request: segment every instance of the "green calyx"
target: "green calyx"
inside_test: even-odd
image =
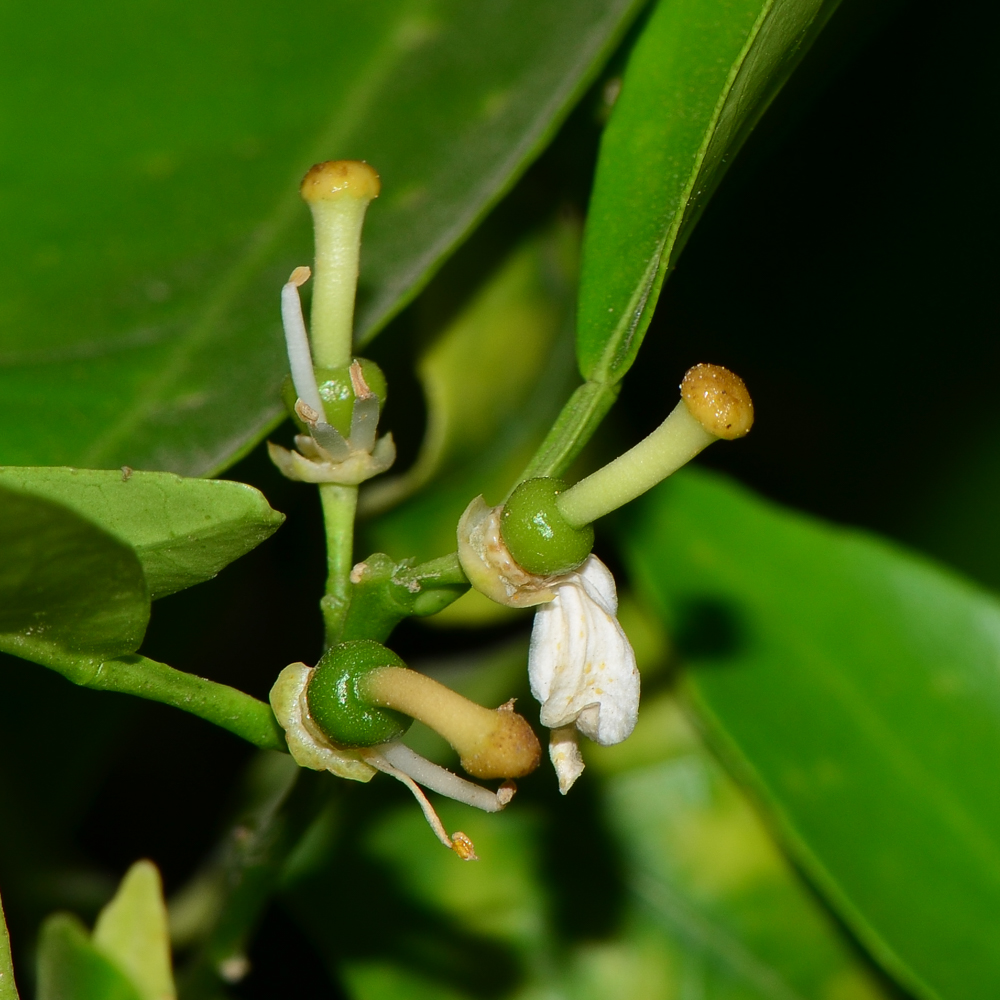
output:
[[[568,523],[557,508],[556,497],[568,487],[563,481],[549,478],[536,478],[527,480],[518,485],[504,506],[500,520],[501,534],[504,542],[516,562],[525,570],[533,574],[546,575],[564,573],[576,568],[588,557],[593,545],[594,533],[591,525],[575,528]]]
[[[373,640],[362,639],[340,643],[327,651],[316,666],[306,690],[306,700],[312,720],[325,736],[340,747],[366,747],[385,743],[398,738],[406,732],[412,721],[409,717],[390,709],[376,707],[364,700],[359,691],[359,684],[370,671],[387,666],[405,667],[405,663],[394,653]]]
[[[320,396],[323,402],[327,422],[333,426],[345,437],[349,435],[355,395],[348,365],[337,368],[326,368],[318,367],[314,369]],[[380,408],[384,405],[387,393],[387,384],[383,372],[376,363],[368,359],[356,358],[361,366],[363,378],[371,391],[379,398]],[[290,376],[286,376],[282,385],[282,398],[287,410],[302,433],[309,432],[294,410],[297,395]]]

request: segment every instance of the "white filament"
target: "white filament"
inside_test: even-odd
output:
[[[282,287],[281,298],[281,312],[292,379],[298,397],[320,415],[325,413],[316,382],[309,342],[301,306],[298,284],[291,280]]]
[[[497,812],[503,808],[495,792],[464,779],[422,757],[400,742],[391,742],[378,747],[378,751],[390,764],[422,785],[443,795],[487,812]]]
[[[406,785],[415,797],[429,825],[442,844],[450,849],[454,849],[454,844],[433,807],[418,785],[409,775],[393,766],[381,754],[374,752],[367,752],[364,757],[368,762],[379,770],[392,776]]]

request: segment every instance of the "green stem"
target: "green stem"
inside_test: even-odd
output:
[[[286,751],[284,734],[274,717],[269,705],[237,689],[184,672],[142,656],[129,656],[101,663],[93,679],[84,686],[93,689],[125,693],[170,705],[218,725],[262,749]]]
[[[171,934],[175,947],[197,946],[179,976],[179,993],[187,1000],[214,1000],[220,996],[220,974],[225,962],[244,958],[251,935],[279,882],[289,855],[309,826],[329,802],[328,796],[317,797],[315,783],[311,786],[305,773],[287,755],[259,754],[251,763],[240,790],[241,806],[207,864],[170,902]]]
[[[350,574],[353,567],[353,544],[354,524],[358,494],[357,487],[323,483],[319,487],[325,525],[328,571],[325,594],[320,603],[324,618],[327,646],[332,646],[340,640],[351,596]]]
[[[3,910],[2,901],[0,899],[0,1000],[18,1000],[18,993],[15,981],[8,933]]]
[[[350,603],[337,641],[371,639],[385,643],[398,623],[409,617],[426,617],[437,613],[456,600],[469,589],[469,583],[455,553],[415,566],[399,565],[383,553],[374,553],[365,559],[352,590]]]
[[[175,707],[215,724],[261,748],[287,752],[284,735],[268,705],[237,689],[184,672],[140,655],[131,655],[107,660],[56,649],[46,644],[22,642],[16,651],[18,655],[54,670],[81,687],[129,694]]]
[[[413,580],[425,585],[445,586],[450,585],[467,586],[469,582],[460,562],[456,551],[447,555],[401,570],[396,577],[401,581]]]
[[[561,411],[555,423],[515,485],[528,479],[539,477],[558,477],[566,471],[588,442],[615,401],[621,386],[620,381],[612,384],[588,381],[576,389]]]

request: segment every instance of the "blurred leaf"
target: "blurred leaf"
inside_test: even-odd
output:
[[[440,982],[386,962],[370,961],[351,965],[344,971],[345,985],[350,996],[358,1000],[435,1000],[465,1000],[469,995],[443,986]]]
[[[140,563],[130,548],[58,503],[0,488],[0,650],[40,662],[67,652],[105,658],[133,652],[142,642],[149,616],[149,601]]]
[[[563,217],[521,241],[446,328],[440,331],[419,357],[417,370],[427,402],[427,426],[421,450],[414,466],[399,478],[377,480],[366,488],[362,509],[376,509],[407,497],[442,472],[476,459],[502,430],[511,439],[524,435],[525,414],[544,407],[539,394],[555,395],[549,381],[557,381],[552,366],[565,358],[553,355],[556,339],[572,320],[578,263],[580,231],[576,220]],[[537,420],[529,417],[528,424],[533,427]]]
[[[421,812],[408,804],[392,813],[374,830],[369,840],[371,854],[390,867],[397,881],[410,894],[436,910],[444,912],[466,930],[507,942],[522,954],[531,955],[552,945],[545,919],[542,874],[539,863],[537,819],[526,806],[499,814],[486,814],[447,800],[435,803],[447,830],[461,830],[473,839],[481,863],[454,864],[455,856],[441,848],[428,829]]]
[[[585,746],[588,770],[569,798],[558,798],[550,769],[524,781],[521,793],[503,814],[486,815],[448,801],[435,800],[448,830],[463,829],[474,841],[481,861],[463,864],[439,846],[413,804],[390,805],[364,824],[358,860],[339,852],[331,861],[332,880],[349,868],[370,885],[384,919],[375,919],[379,941],[367,949],[345,939],[341,921],[322,926],[325,883],[299,886],[299,894],[317,895],[307,923],[323,952],[339,955],[344,982],[357,1000],[406,994],[481,997],[561,996],[599,1000],[671,1000],[684,995],[714,1000],[886,1000],[876,974],[784,858],[740,790],[705,749],[672,695],[661,691],[645,701],[636,731],[627,742],[612,748]],[[488,704],[495,700],[498,674],[510,694],[516,670],[524,682],[524,646],[514,645],[477,663],[459,660],[439,666],[432,675]],[[603,914],[605,931],[581,930],[571,917],[582,907]],[[477,957],[470,972],[442,946],[436,950],[429,936]],[[508,950],[492,957],[483,949],[489,940]],[[644,659],[644,677],[656,675],[653,661]],[[653,657],[663,646],[656,640],[644,648]],[[419,750],[442,759],[423,739]],[[354,918],[372,927],[367,913]]]
[[[167,924],[167,912],[163,897],[160,875],[155,865],[148,861],[137,861],[126,873],[115,895],[98,916],[92,939],[95,948],[123,970],[137,989],[142,1000],[172,1000],[176,995],[172,973],[170,943]]]
[[[697,979],[700,996],[745,995],[773,998],[814,997],[867,1000],[885,996],[874,975],[839,928],[797,876],[737,786],[706,751],[672,696],[662,695],[644,704],[636,732],[624,744],[608,749],[588,746],[588,762],[611,777],[606,786],[605,810],[623,852],[629,886],[641,917],[677,943],[682,969],[672,970],[690,990]]]
[[[56,914],[47,920],[41,930],[38,954],[38,977],[37,1000],[146,1000],[126,976],[107,958],[94,947],[84,926],[77,918],[67,914]]]
[[[944,456],[941,469],[912,499],[912,507],[892,526],[906,541],[959,569],[995,591],[1000,591],[1000,541],[996,528],[996,506],[994,499],[1000,491],[1000,453],[996,445],[998,428],[995,422],[986,422],[985,426],[979,425],[966,441],[956,446],[951,454]]]
[[[140,560],[152,600],[215,577],[222,568],[262,543],[284,522],[284,515],[271,509],[261,492],[242,483],[219,480],[184,479],[169,473],[131,472],[127,481],[121,471],[80,470],[62,467],[0,467],[0,485],[61,503],[131,546]]]
[[[1000,604],[965,582],[913,555],[861,533],[832,528],[765,503],[732,484],[710,477],[685,475],[657,489],[625,523],[629,564],[638,581],[667,618],[682,654],[693,668],[688,686],[695,704],[729,759],[767,803],[797,858],[869,949],[893,974],[920,996],[973,1000],[995,996],[1000,985],[1000,946],[993,928],[1000,903],[1000,802],[995,794],[994,762],[1000,755]]]
[[[729,163],[836,5],[835,0],[665,0],[657,7],[631,55],[620,94],[603,137],[594,188],[589,207],[582,264],[577,347],[580,369],[585,378],[603,384],[620,379],[633,363],[654,310],[665,277]]]
[[[0,18],[4,104],[1,253],[18,265],[5,269],[0,295],[0,463],[155,468],[198,475],[224,466],[251,447],[282,413],[277,392],[286,366],[278,316],[278,292],[290,269],[312,257],[307,212],[297,196],[297,180],[317,159],[366,158],[382,173],[384,194],[368,214],[358,326],[366,340],[408,299],[541,149],[639,8],[639,0],[470,4],[449,0],[379,0],[298,4],[294,11],[262,1],[213,0],[193,6],[110,0],[84,7],[61,0],[41,23],[20,6],[6,6]]]
[[[0,900],[0,1000],[18,1000],[18,991],[15,983],[8,931],[6,925],[2,902]]]
[[[559,402],[575,380],[571,343],[577,258],[578,232],[574,222],[562,219],[525,238],[483,283],[456,318],[433,340],[418,365],[428,398],[428,435],[415,468],[394,483],[373,484],[363,507],[389,502],[397,489],[408,491],[431,481],[418,495],[366,526],[365,543],[396,558],[415,557],[420,562],[454,550],[457,521],[470,501],[482,492],[490,502],[499,502],[513,484],[558,411]],[[507,615],[508,610],[471,592],[430,622],[475,624]]]

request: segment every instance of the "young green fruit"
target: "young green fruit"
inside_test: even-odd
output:
[[[577,528],[568,523],[557,507],[556,497],[568,487],[563,481],[549,478],[528,479],[518,485],[504,506],[500,521],[500,530],[503,541],[515,561],[527,572],[540,575],[561,574],[576,568],[587,558],[593,546],[594,532],[590,524]]]
[[[306,689],[306,700],[312,721],[329,740],[341,747],[369,747],[397,739],[407,731],[412,720],[399,712],[373,705],[358,688],[367,674],[382,667],[405,667],[404,662],[394,653],[375,641],[365,639],[345,642],[333,647],[324,654],[317,665]]]
[[[314,368],[320,397],[323,402],[326,421],[333,426],[346,438],[350,432],[355,395],[348,365],[338,368]],[[378,397],[381,411],[387,395],[387,384],[383,372],[375,362],[365,358],[357,358],[362,370],[362,375],[371,392]],[[282,385],[282,398],[287,410],[301,433],[308,433],[308,429],[295,411],[297,395],[290,376],[286,376]]]

